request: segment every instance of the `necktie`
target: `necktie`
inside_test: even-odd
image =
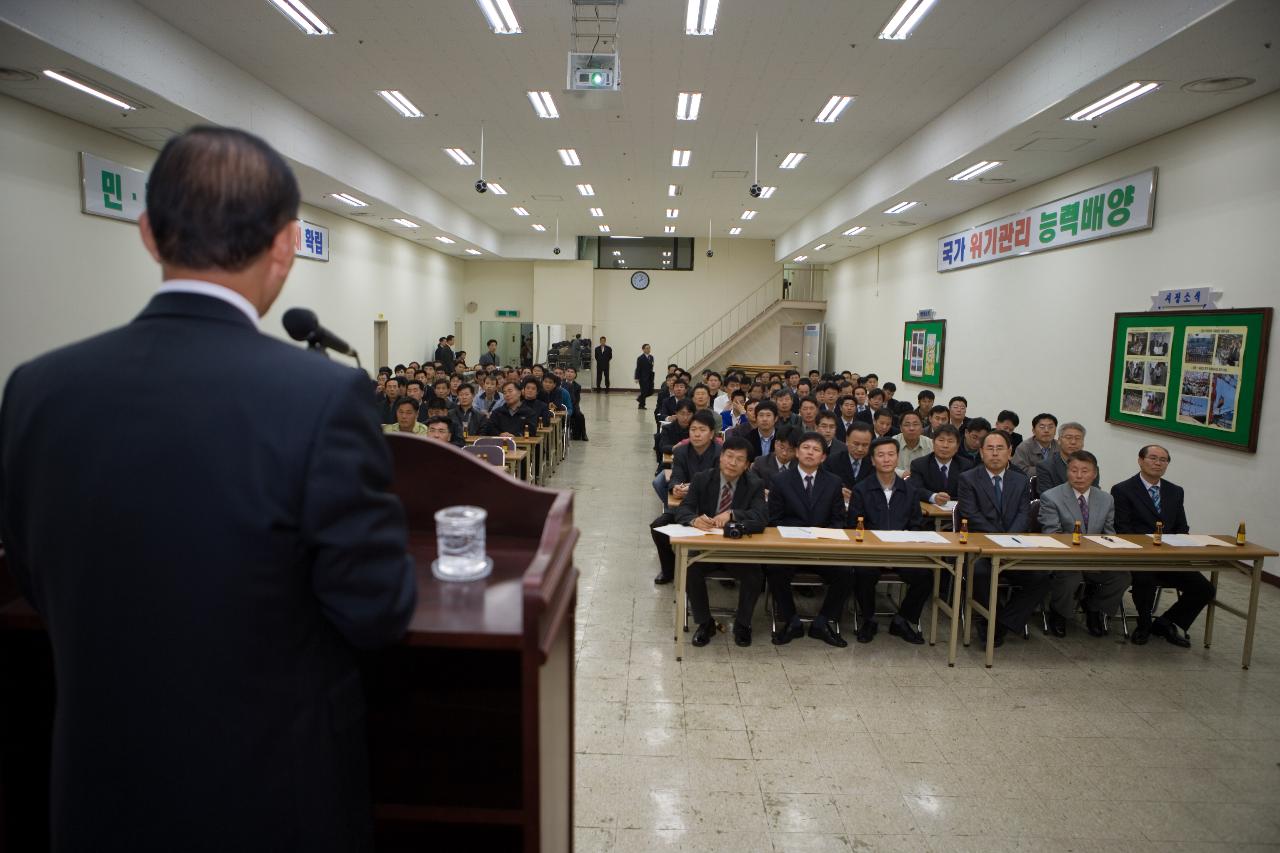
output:
[[[940,466],[940,470],[942,477],[943,482],[945,483],[947,478],[948,467],[947,463]]]
[[[1078,504],[1082,520],[1083,526],[1087,531],[1089,524],[1089,516],[1088,503],[1084,495],[1078,495]]]
[[[806,475],[804,479],[805,481],[805,488],[806,496],[811,495],[813,482],[813,475]]]
[[[860,460],[853,460],[852,462],[853,476],[856,482],[860,468]]]
[[[722,489],[717,510],[717,515],[730,509],[732,501],[732,487],[727,482]]]
[[[1150,486],[1148,491],[1157,512],[1161,512],[1161,507],[1160,492],[1159,488],[1155,486]]]
[[[1002,476],[996,476],[992,478],[995,495],[995,500],[998,507],[1002,508]]]

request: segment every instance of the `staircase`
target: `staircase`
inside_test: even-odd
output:
[[[783,298],[783,270],[779,270],[737,305],[726,312],[668,358],[668,363],[680,364],[695,375],[719,361],[741,340],[762,327],[784,309],[801,309],[824,311],[826,307],[820,278],[808,281],[804,286],[794,285],[790,288],[787,299]],[[792,271],[785,271],[789,278]]]

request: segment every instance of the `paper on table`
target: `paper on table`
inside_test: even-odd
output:
[[[1048,536],[1025,534],[1012,535],[1006,534],[986,534],[988,539],[1005,548],[1068,548],[1068,546]]]
[[[676,524],[670,524],[655,528],[656,531],[664,534],[671,538],[681,538],[698,537],[707,535],[708,531],[704,531],[688,526]]]
[[[805,527],[783,526],[778,526],[778,532],[783,538],[800,539],[815,539],[820,538],[814,533],[812,528]]]
[[[1222,540],[1212,536],[1201,534],[1189,534],[1189,536],[1200,544],[1206,546],[1236,547],[1234,543]]]
[[[1114,549],[1140,549],[1141,545],[1111,536],[1099,535],[1089,535],[1084,537],[1089,541],[1107,548]]]
[[[1173,547],[1203,547],[1202,543],[1196,541],[1195,537],[1188,534],[1176,534],[1164,533],[1161,540],[1163,545],[1167,545]],[[1150,538],[1154,538],[1154,534],[1148,534]]]
[[[838,528],[813,527],[808,529],[813,533],[816,538],[823,539],[828,539],[840,541],[847,541],[850,539],[844,529]]]
[[[928,531],[889,531],[873,530],[872,533],[883,542],[894,543],[913,543],[948,544],[946,539],[936,532]]]
[[[951,500],[941,505],[941,509],[946,510],[944,511],[954,512],[958,505],[958,500]]]

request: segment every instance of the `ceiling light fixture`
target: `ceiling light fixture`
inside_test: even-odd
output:
[[[850,237],[855,236],[867,230],[865,226],[855,226],[843,232],[843,236],[847,236]]]
[[[673,225],[665,225],[664,228],[664,234],[674,234],[676,231],[676,227]]]
[[[674,184],[670,184],[668,188],[668,197],[675,197],[681,195],[681,186]]]
[[[135,110],[137,108],[130,104],[78,80],[57,71],[45,69],[43,74],[63,84],[127,111]]]
[[[347,205],[354,207],[367,207],[368,203],[361,200],[347,193],[332,193],[331,197]]]
[[[404,218],[394,218],[392,221],[404,227],[416,229],[420,227],[420,225]]]
[[[607,224],[599,225],[599,231],[602,233],[610,233],[610,228]]]
[[[1090,121],[1160,87],[1160,82],[1134,81],[1101,99],[1066,117],[1070,121]]]
[[[454,244],[456,241],[449,237],[441,235],[436,235],[434,239],[444,244]]]
[[[691,155],[691,150],[674,149],[672,153],[672,166],[679,168],[688,167]]]
[[[468,248],[464,250],[467,254],[474,255],[480,255],[483,253],[480,251],[472,248]]]
[[[805,158],[807,153],[799,152],[791,152],[783,159],[779,166],[782,169],[795,169]]]
[[[527,95],[538,117],[545,119],[554,119],[559,118],[559,113],[549,91],[529,91]]]
[[[743,228],[735,226],[729,229],[729,235],[735,236],[741,234]]]
[[[501,185],[494,183],[489,183],[488,186],[490,191],[497,195],[505,195],[509,193]]]
[[[841,114],[850,103],[854,100],[853,96],[832,95],[827,103],[819,113],[815,119],[816,123],[832,124],[836,122]]]
[[[470,166],[474,165],[474,160],[463,150],[459,148],[444,148],[444,152],[450,157],[459,165],[466,166]]]
[[[570,148],[568,149],[558,149],[557,152],[565,166],[577,167],[581,165],[580,159],[575,149]]]
[[[934,4],[935,0],[904,0],[879,34],[878,38],[888,40],[903,40],[909,37],[914,29]]]
[[[829,244],[822,243],[815,246],[812,251],[820,251],[828,247]]]
[[[577,184],[577,191],[584,197],[594,196],[595,194],[593,187],[589,184]]]
[[[692,93],[680,92],[678,95],[677,112],[676,114],[677,120],[686,121],[692,121],[697,120],[700,110],[700,104],[702,97],[702,93]]]
[[[955,174],[947,180],[959,182],[971,180],[982,174],[1003,164],[1003,161],[980,161]]]
[[[741,220],[749,220],[753,219],[757,215],[757,211],[748,209],[743,211],[741,215]]]
[[[793,262],[800,263],[804,262],[808,259],[808,255],[800,255],[793,258]]]
[[[516,206],[511,208],[514,213],[519,216],[530,216],[529,212],[524,208],[520,206]]]
[[[603,213],[602,209],[597,207],[593,207],[589,209],[591,217],[602,217]]]
[[[611,252],[613,256],[617,257],[621,255],[621,251],[619,250],[615,250]]]
[[[720,0],[688,0],[687,5],[685,28],[685,34],[692,35],[710,35],[714,33]]]
[[[422,118],[424,115],[422,111],[397,90],[378,90],[377,94],[385,100],[388,104],[405,118]]]
[[[490,29],[495,34],[501,35],[520,34],[522,30],[508,0],[476,0],[486,18]]]
[[[545,232],[547,228],[543,225],[538,223],[534,223],[530,226],[536,231],[541,232]]]
[[[679,209],[666,209],[666,218],[670,219],[674,219],[679,217]]]
[[[883,211],[887,214],[895,214],[903,212],[917,205],[920,202],[914,201],[907,201],[905,202],[901,202]]]
[[[764,199],[769,199],[776,191],[778,187],[772,186],[762,186],[760,190],[759,198]]]
[[[273,6],[307,35],[332,35],[335,31],[304,3],[299,0],[267,0]]]

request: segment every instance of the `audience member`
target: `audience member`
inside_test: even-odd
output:
[[[1013,465],[1029,476],[1036,476],[1039,462],[1047,460],[1058,451],[1058,443],[1055,436],[1058,426],[1058,419],[1051,413],[1039,413],[1032,419],[1032,440],[1023,442],[1014,453]]]
[[[1041,494],[1067,481],[1067,470],[1069,457],[1074,453],[1083,449],[1086,430],[1080,423],[1068,422],[1059,426],[1058,444],[1058,452],[1050,454],[1048,458],[1037,463],[1036,474],[1036,490]],[[1095,469],[1094,487],[1098,485],[1098,473]]]
[[[932,439],[923,435],[923,425],[918,413],[914,409],[910,409],[901,415],[899,423],[901,431],[896,440],[899,450],[899,468],[910,472],[912,463],[917,460],[928,456],[933,450],[933,444]]]
[[[417,421],[419,402],[408,396],[397,399],[394,416],[395,422],[383,425],[383,429],[385,433],[403,432],[426,435],[426,427]]]
[[[772,443],[772,452],[757,457],[750,469],[760,477],[767,492],[777,474],[794,466],[795,454],[798,437],[795,430],[790,426],[777,428]]]
[[[943,424],[932,439],[932,452],[927,456],[910,462],[911,481],[920,499],[941,507],[957,497],[960,475],[973,466],[969,461],[957,455],[960,443],[959,432],[949,424]]]
[[[484,434],[491,436],[530,436],[533,432],[536,415],[532,409],[525,405],[519,388],[514,381],[507,381],[502,385],[503,405],[497,407],[491,411],[484,426]]]

